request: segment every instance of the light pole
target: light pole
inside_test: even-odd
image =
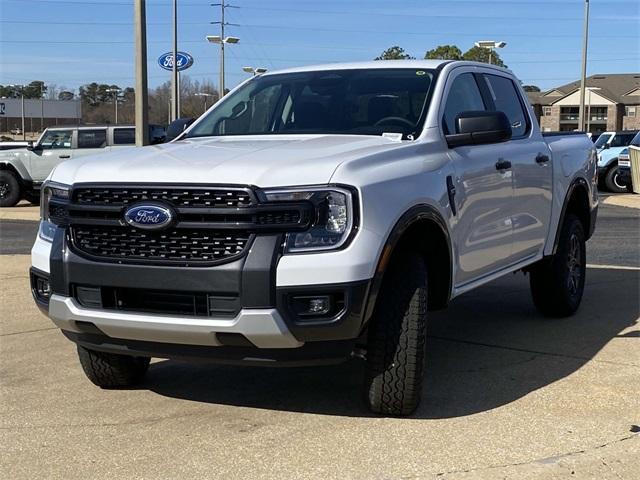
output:
[[[257,67],[255,68],[250,66],[246,66],[241,69],[246,73],[250,73],[254,76],[266,73],[267,69],[263,67]]]
[[[24,85],[9,85],[10,87],[15,88],[19,88],[20,89],[21,99],[21,120],[22,130],[23,140],[26,141],[25,120],[25,114],[24,89]]]
[[[110,88],[112,89],[107,89],[106,91],[113,94],[114,99],[115,111],[115,120],[114,124],[117,125],[118,123],[118,95],[122,89],[118,88]]]
[[[43,128],[44,122],[44,91],[45,87],[44,83],[41,83],[40,87],[41,101],[41,119],[40,132],[44,131],[44,126]]]
[[[147,57],[146,22],[146,4],[145,0],[134,0],[134,7],[135,45],[135,128],[136,146],[149,145],[148,109]]]
[[[230,36],[224,37],[216,35],[210,35],[206,36],[206,40],[210,42],[210,43],[219,44],[221,48],[220,53],[220,99],[225,95],[225,65],[224,48],[225,44],[237,44],[240,40],[239,38]]]
[[[503,41],[479,41],[475,42],[475,46],[480,48],[484,48],[489,50],[489,64],[492,64],[492,56],[494,48],[504,48],[507,44]]]
[[[582,66],[581,76],[580,95],[579,120],[579,130],[584,131],[585,122],[584,124],[585,117],[585,99],[586,79],[587,59],[588,37],[589,15],[589,0],[585,0],[584,22],[583,37]]]
[[[199,92],[194,94],[197,96],[204,97],[204,112],[208,111],[207,110],[207,98],[210,97],[214,97],[214,95],[209,93]]]

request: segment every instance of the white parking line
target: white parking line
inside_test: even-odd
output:
[[[586,265],[587,268],[596,269],[606,269],[623,270],[640,271],[640,267],[629,266],[611,265],[589,264]]]

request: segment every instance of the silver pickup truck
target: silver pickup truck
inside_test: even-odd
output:
[[[130,125],[106,126],[93,125],[82,127],[67,126],[47,128],[35,143],[21,148],[14,148],[0,152],[0,207],[10,207],[15,205],[23,198],[36,203],[39,198],[39,189],[44,180],[58,164],[69,159],[85,157],[133,146],[135,142],[135,127]],[[162,143],[164,136],[164,128],[158,125],[151,125],[150,130],[152,143]]]
[[[454,297],[516,270],[529,273],[533,301],[543,316],[571,316],[580,306],[586,275],[586,242],[595,229],[597,205],[596,150],[585,134],[542,135],[518,80],[508,70],[476,62],[424,61],[376,62],[305,67],[256,76],[233,91],[171,143],[73,160],[57,166],[43,187],[41,229],[32,251],[31,285],[36,303],[78,348],[79,359],[89,380],[106,389],[140,383],[152,357],[195,359],[268,366],[324,364],[365,357],[364,398],[373,412],[394,415],[410,414],[419,403],[427,348],[426,326],[431,310],[444,308]]]

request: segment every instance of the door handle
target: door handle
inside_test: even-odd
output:
[[[70,155],[59,155],[58,159],[59,158],[62,159],[66,159],[71,158]]]
[[[500,159],[496,162],[495,166],[496,170],[500,171],[510,169],[512,166],[511,162],[507,160],[501,159]]]
[[[548,162],[549,162],[550,159],[548,155],[545,155],[541,153],[539,153],[536,157],[535,159],[536,163],[540,164],[544,164]]]

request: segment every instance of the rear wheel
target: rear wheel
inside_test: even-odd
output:
[[[5,170],[0,170],[0,207],[11,207],[16,205],[20,201],[21,193],[20,184],[17,177],[13,172]]]
[[[94,351],[78,345],[77,348],[79,359],[84,372],[89,380],[96,385],[102,388],[114,388],[132,386],[140,383],[143,379],[149,366],[150,361],[150,357],[137,357]]]
[[[610,191],[616,193],[626,193],[628,190],[626,185],[621,180],[619,174],[618,166],[614,164],[607,172],[604,180],[606,188]]]
[[[549,258],[542,260],[531,269],[530,276],[530,286],[534,303],[537,308],[543,315],[551,317],[564,317],[572,315],[578,309],[583,295],[586,273],[586,253],[584,229],[579,219],[574,214],[568,214],[563,225],[556,253]]]
[[[408,415],[414,411],[420,400],[426,348],[427,298],[427,270],[423,257],[415,252],[394,257],[390,268],[385,277],[369,330],[367,353],[367,365],[365,383],[365,395],[369,408],[376,413],[388,415]]]

